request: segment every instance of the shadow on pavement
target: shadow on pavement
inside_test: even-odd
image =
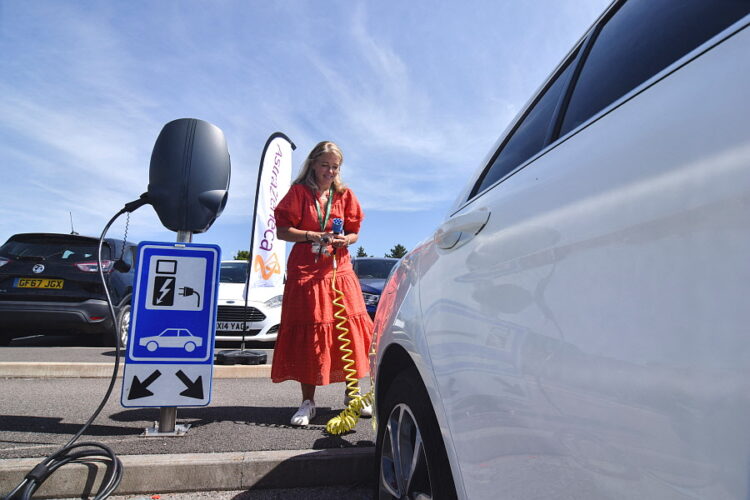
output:
[[[350,486],[342,486],[314,488],[266,489],[255,489],[242,492],[232,497],[231,500],[333,500],[339,500],[343,499],[352,500],[369,500],[373,498],[374,486],[366,483],[361,483]],[[165,499],[170,500],[174,497],[170,496]]]
[[[299,432],[321,432],[330,418],[339,414],[341,410],[327,407],[318,407],[316,416],[307,427],[293,426],[287,423],[294,409],[289,407],[247,406],[210,406],[208,407],[179,407],[178,412],[178,418],[181,423],[189,424],[195,428],[216,423],[227,422],[243,425],[281,429],[288,429]],[[107,417],[116,422],[151,422],[159,419],[159,408],[134,408],[112,414]],[[334,448],[358,446],[372,446],[372,441],[368,440],[352,443],[335,436],[327,436],[316,441],[316,445],[320,443],[320,448]]]
[[[53,417],[39,417],[24,415],[0,415],[0,428],[4,432],[26,432],[56,434],[68,434],[73,435],[81,429],[82,423],[61,423],[62,419]],[[96,436],[113,436],[136,435],[143,431],[140,429],[96,424],[92,424],[86,432],[87,435]]]

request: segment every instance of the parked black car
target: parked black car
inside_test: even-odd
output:
[[[399,259],[391,258],[360,257],[352,259],[353,268],[359,279],[363,294],[367,310],[371,318],[374,318],[377,307],[385,282],[393,266],[397,263]]]
[[[137,245],[119,239],[105,239],[102,250],[102,264],[117,317],[116,328],[113,327],[104,290],[98,271],[97,256],[98,238],[67,234],[39,233],[14,234],[0,249],[0,345],[6,345],[15,337],[37,334],[67,334],[78,333],[97,336],[103,345],[115,345],[115,331],[125,342],[130,319],[131,299]]]

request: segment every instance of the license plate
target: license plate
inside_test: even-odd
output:
[[[239,332],[243,331],[243,322],[232,322],[218,321],[217,324],[217,331],[239,331]],[[250,323],[245,323],[245,330],[249,331],[251,328]]]
[[[54,289],[63,289],[64,281],[63,279],[53,279],[31,278],[18,278],[16,281],[16,287],[21,288],[31,288]]]

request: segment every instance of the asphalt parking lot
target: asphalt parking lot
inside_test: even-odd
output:
[[[310,426],[303,428],[289,426],[289,420],[299,402],[299,386],[291,382],[273,385],[268,378],[269,365],[239,367],[215,366],[211,403],[207,407],[177,408],[177,424],[190,424],[188,432],[182,437],[142,437],[143,432],[159,418],[159,408],[123,408],[120,403],[121,378],[116,384],[100,415],[81,439],[109,445],[127,466],[120,492],[131,494],[210,490],[245,490],[302,487],[361,486],[371,480],[373,448],[375,437],[371,419],[361,419],[353,431],[341,436],[331,436],[325,433],[325,423],[343,408],[344,384],[321,387],[316,396],[319,412]],[[114,360],[114,350],[78,345],[25,345],[15,341],[8,347],[0,348],[0,375],[4,377],[0,405],[4,409],[0,417],[0,491],[8,490],[43,457],[65,444],[88,418],[106,392]],[[46,365],[64,365],[66,376],[29,376],[29,370],[41,373]],[[94,376],[70,376],[71,370],[86,370],[97,364],[106,368]],[[84,470],[67,472],[64,467],[57,474],[84,477]],[[57,489],[50,494],[62,496],[76,492]],[[62,488],[53,484],[65,482],[61,476],[50,484],[51,488]],[[13,376],[12,371],[25,369],[23,376]],[[242,375],[227,375],[233,369]]]

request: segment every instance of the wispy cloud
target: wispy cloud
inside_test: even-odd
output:
[[[299,147],[295,155],[295,168],[313,145],[324,138],[340,142],[346,155],[345,177],[367,209],[398,214],[445,210],[515,113],[607,0],[543,1],[536,5],[478,1],[470,7],[428,2],[333,2],[324,9],[308,3],[215,2],[208,4],[179,2],[85,3],[43,1],[3,3],[1,51],[14,56],[0,59],[0,155],[6,175],[0,205],[0,235],[5,236],[23,230],[61,230],[68,227],[68,210],[73,211],[78,231],[96,235],[111,214],[146,189],[151,148],[163,124],[180,117],[202,118],[219,126],[227,136],[233,167],[229,204],[212,234],[243,243],[246,235],[235,236],[230,228],[245,225],[251,212],[260,153],[268,134],[278,130],[287,133]],[[141,236],[164,232],[152,211],[144,210],[131,218],[131,228]],[[29,210],[29,200],[40,200]]]

